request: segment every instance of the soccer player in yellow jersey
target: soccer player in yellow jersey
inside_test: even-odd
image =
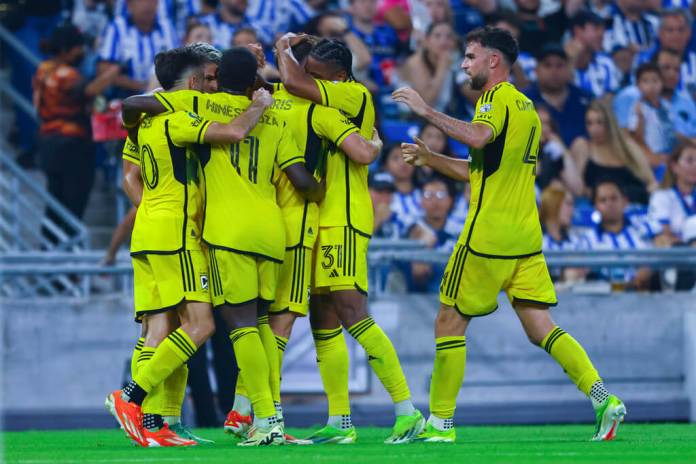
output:
[[[209,444],[213,442],[194,435],[191,430],[181,422],[181,409],[188,379],[188,369],[185,363],[149,394],[143,405],[144,415],[153,414],[161,417],[162,421],[167,424],[172,431],[181,437],[194,440],[199,444]],[[159,319],[158,323],[168,323],[170,326],[148,332],[147,316],[141,319],[141,336],[136,343],[131,361],[131,378],[135,378],[138,368],[151,358],[156,346],[173,330],[180,324],[177,318]],[[123,164],[123,188],[133,205],[132,211],[136,211],[142,197],[143,183],[140,168],[140,151],[137,145],[127,138],[122,152]],[[185,47],[199,54],[203,59],[203,79],[195,79],[189,82],[189,87],[200,88],[205,92],[217,92],[217,69],[222,53],[208,44],[195,43]],[[175,68],[162,69],[165,60],[175,55],[162,55],[159,63],[160,73],[168,86],[167,71],[178,72]],[[187,182],[198,178],[198,169],[187,170],[187,174],[192,176]],[[192,194],[197,195],[197,189],[193,189]],[[154,421],[159,422],[160,418],[156,417]],[[195,218],[199,223],[201,218]],[[129,211],[129,215],[135,214]]]
[[[326,168],[327,193],[319,208],[319,234],[315,244],[313,288],[310,306],[310,315],[320,372],[329,403],[329,417],[327,425],[308,438],[317,443],[354,443],[357,436],[351,421],[348,393],[348,354],[343,336],[342,325],[367,352],[370,364],[395,403],[396,422],[391,435],[384,442],[394,444],[410,442],[423,428],[425,420],[412,404],[407,383],[391,341],[369,315],[367,309],[367,249],[373,226],[373,211],[367,183],[368,166],[376,157],[366,153],[358,157],[335,149],[329,151]],[[290,34],[280,39],[276,45],[282,82],[290,93],[319,104],[340,110],[359,128],[362,136],[368,139],[373,136],[375,116],[373,103],[369,91],[352,77],[352,55],[346,45],[336,40],[321,40],[312,50],[303,69],[292,53],[290,42],[294,37]]]
[[[508,82],[510,70],[518,55],[517,42],[508,32],[497,28],[483,27],[469,33],[462,68],[469,76],[472,89],[484,91],[477,101],[475,115],[471,123],[456,120],[430,108],[416,92],[408,87],[393,92],[394,100],[408,105],[413,111],[451,136],[471,147],[471,162],[457,160],[433,153],[417,138],[415,144],[402,144],[405,160],[416,165],[426,165],[454,179],[471,183],[471,203],[466,223],[444,273],[440,289],[440,310],[435,323],[436,353],[430,391],[430,415],[426,429],[418,439],[429,442],[455,442],[456,436],[453,421],[457,395],[463,382],[466,353],[465,333],[472,317],[487,315],[497,309],[497,296],[501,289],[505,291],[530,341],[546,350],[560,365],[580,390],[590,398],[596,413],[596,427],[593,440],[612,440],[627,410],[617,397],[608,393],[599,375],[582,347],[576,340],[553,323],[548,308],[557,304],[555,291],[541,250],[542,234],[535,199],[534,184],[541,126],[532,102]]]
[[[207,339],[214,329],[210,303],[207,261],[200,239],[202,232],[197,218],[202,212],[201,196],[192,194],[197,185],[191,181],[198,162],[187,155],[187,145],[195,143],[237,143],[245,137],[273,100],[268,92],[260,91],[254,94],[254,103],[234,122],[223,125],[204,120],[192,113],[175,112],[142,119],[137,133],[144,190],[136,218],[131,246],[134,263],[136,317],[148,317],[148,332],[173,327],[166,320],[178,317],[182,325],[169,333],[156,348],[150,360],[138,368],[134,378],[122,391],[118,390],[109,395],[107,402],[118,421],[128,435],[143,446],[171,446],[196,444],[172,433],[166,425],[147,422],[140,407],[149,393],[183,365]],[[204,59],[187,49],[176,49],[157,55],[156,72],[164,88],[181,89],[193,87],[192,82],[201,80]],[[131,119],[124,113],[124,123]]]

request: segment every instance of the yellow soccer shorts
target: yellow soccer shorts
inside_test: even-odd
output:
[[[140,321],[144,315],[167,311],[176,308],[184,301],[210,302],[208,270],[207,260],[203,251],[199,250],[187,250],[172,254],[144,254],[133,256],[132,260],[134,272],[134,301],[136,321]]]
[[[284,261],[280,268],[276,291],[275,300],[271,306],[269,312],[272,313],[279,313],[287,311],[297,314],[301,316],[306,316],[308,312],[309,296],[311,282],[312,260],[312,248],[303,246],[299,246],[286,250]]]
[[[250,303],[255,300],[274,301],[278,276],[281,264],[266,258],[219,249],[209,248],[210,285],[212,293],[211,297],[214,308],[224,304],[235,306]]]
[[[312,286],[312,294],[319,294],[342,290],[357,290],[366,295],[368,291],[368,276],[367,253],[370,238],[348,226],[343,227],[320,227],[318,236],[315,243],[313,258],[314,263],[313,267],[314,271]]]
[[[555,290],[542,253],[527,257],[515,259],[489,258],[475,255],[463,243],[458,243],[446,267],[440,288],[440,303],[456,308],[462,315],[474,317],[486,315],[498,309],[497,297],[501,290],[505,291],[509,300],[513,306],[523,303],[527,303],[539,306],[555,306],[557,302]]]

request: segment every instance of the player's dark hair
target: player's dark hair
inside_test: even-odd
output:
[[[473,30],[466,35],[466,43],[474,42],[479,43],[482,47],[494,49],[501,52],[509,66],[513,65],[518,57],[519,51],[517,42],[513,36],[507,31],[503,29],[488,26],[484,26]]]
[[[166,91],[175,86],[178,81],[187,73],[193,70],[198,70],[204,65],[206,61],[203,56],[192,49],[187,47],[180,47],[158,53],[155,57],[155,73],[159,82]]]
[[[307,58],[310,54],[315,45],[319,43],[321,39],[315,36],[305,36],[304,40],[301,41],[292,46],[291,48],[293,55],[296,59],[300,63]]]
[[[234,47],[223,52],[221,62],[218,69],[218,86],[222,89],[238,93],[242,93],[253,87],[256,79],[258,64],[256,57],[245,47]]]
[[[635,77],[637,83],[645,73],[656,73],[661,78],[662,74],[659,68],[655,63],[651,62],[647,62],[638,66]]]
[[[191,43],[185,46],[190,49],[196,53],[202,56],[205,61],[219,65],[221,60],[222,54],[219,50],[212,45],[207,43],[201,42]]]
[[[328,64],[336,69],[337,71],[342,70],[346,72],[349,80],[355,80],[352,71],[352,65],[353,59],[352,54],[346,44],[339,40],[335,39],[323,39],[310,51],[310,56],[318,61]]]

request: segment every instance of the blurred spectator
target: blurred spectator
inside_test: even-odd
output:
[[[374,211],[374,222],[373,237],[377,238],[392,239],[404,238],[413,223],[403,223],[392,209],[394,193],[396,189],[393,176],[389,172],[379,171],[370,175],[368,183]]]
[[[542,251],[553,250],[578,251],[588,248],[582,236],[571,229],[574,210],[574,199],[571,193],[559,186],[553,185],[544,189],[541,195],[541,201],[539,212],[543,233]],[[572,268],[550,268],[550,272],[553,280],[576,281],[584,277],[586,273],[584,270]]]
[[[367,75],[369,82],[364,82],[371,90],[383,89],[391,84],[391,75],[395,69],[399,45],[399,41],[395,31],[391,26],[384,24],[376,24],[375,19],[377,11],[377,0],[350,0],[349,17],[349,29],[362,41],[370,52],[372,61],[369,67]]]
[[[358,76],[365,76],[372,62],[372,57],[370,52],[364,42],[353,33],[349,27],[347,20],[339,13],[335,11],[328,11],[315,17],[305,25],[305,31],[307,34],[314,35],[325,38],[341,39],[347,45],[353,55],[353,72]]]
[[[532,82],[536,81],[536,60],[532,54],[526,51],[520,50],[516,61],[513,65],[511,71],[511,82],[517,87],[521,89],[526,88]],[[515,39],[519,40],[520,30],[520,24],[513,12],[506,11],[499,14],[490,15],[488,24],[493,27],[497,27],[510,32]]]
[[[681,143],[670,157],[668,165],[669,170],[666,176],[661,189],[652,193],[650,200],[649,216],[652,220],[661,223],[662,230],[655,242],[669,246],[675,243],[686,241],[683,234],[685,221],[690,217],[696,217],[696,146],[692,143]]]
[[[571,146],[576,138],[586,135],[583,118],[591,98],[588,94],[571,83],[571,78],[567,55],[561,46],[557,44],[547,44],[539,54],[536,72],[537,82],[524,92],[534,103],[543,103],[548,107],[552,117],[558,124],[559,134],[566,146]]]
[[[50,58],[40,64],[33,79],[33,103],[41,120],[38,141],[38,152],[41,168],[47,176],[49,193],[79,219],[83,215],[95,176],[95,154],[92,142],[88,106],[90,99],[98,95],[113,82],[119,71],[116,65],[106,66],[99,77],[87,83],[77,68],[85,54],[84,44],[86,40],[74,25],[65,25],[55,29],[47,46]],[[50,217],[70,235],[66,225],[62,224],[58,217]],[[48,239],[54,239],[51,233],[45,231]]]
[[[405,62],[399,69],[397,87],[408,85],[412,87],[422,96],[426,103],[439,111],[446,111],[452,101],[455,88],[455,76],[459,66],[456,37],[451,25],[445,22],[440,22],[429,25],[425,39],[421,45]]]
[[[662,97],[670,103],[670,116],[673,120],[676,133],[681,137],[691,138],[696,137],[696,102],[689,92],[676,89],[680,78],[680,56],[668,49],[661,49],[654,57],[662,79]],[[641,93],[637,86],[633,85],[620,91],[613,100],[613,108],[620,126],[627,127],[630,113],[640,99]]]
[[[629,47],[616,46],[609,52],[612,60],[619,71],[621,76],[620,88],[630,85],[635,54],[633,50]]]
[[[167,20],[157,17],[158,0],[127,0],[128,15],[116,17],[107,27],[104,31],[101,40],[100,59],[102,60],[98,65],[97,72],[100,76],[114,63],[120,66],[121,72],[112,83],[121,90],[121,96],[140,92],[146,89],[152,73],[154,58],[158,52],[173,48],[178,44],[173,27]]]
[[[448,136],[436,126],[429,123],[426,123],[421,129],[418,136],[433,152],[449,156],[452,156]],[[427,166],[420,166],[415,168],[415,181],[416,185],[421,186],[432,177],[434,170]]]
[[[316,15],[315,10],[304,0],[250,0],[247,12],[248,16],[258,31],[259,38],[265,46],[273,46],[280,35],[289,32],[299,32],[306,22]]]
[[[607,102],[600,100],[595,100],[590,105],[585,115],[587,131],[590,138],[579,138],[570,148],[586,187],[586,194],[603,181],[610,181],[619,184],[631,203],[648,204],[648,191],[656,190],[657,186],[654,175],[641,148],[619,128]]]
[[[454,192],[452,184],[440,177],[434,177],[424,184],[422,203],[424,214],[423,218],[416,223],[409,233],[409,238],[423,241],[428,248],[450,252],[452,251],[459,235],[447,231],[446,226],[448,217],[453,205],[454,197]],[[422,292],[436,292],[439,287],[446,264],[431,264],[419,262],[411,262],[410,290]]]
[[[391,206],[391,210],[395,212],[398,219],[402,224],[413,224],[422,216],[421,197],[421,191],[415,187],[414,167],[403,160],[401,149],[401,145],[394,145],[387,151],[384,163],[384,169],[393,177],[395,188]]]
[[[581,196],[584,192],[584,185],[580,173],[570,152],[558,134],[557,123],[552,118],[549,109],[543,105],[536,107],[541,123],[541,132],[536,181],[539,188],[543,190],[550,185],[559,187],[563,186],[575,195]]]
[[[197,20],[210,28],[213,39],[213,43],[218,49],[223,50],[230,48],[235,31],[240,28],[252,28],[258,31],[250,16],[247,14],[248,0],[219,0],[219,4],[216,12],[197,17]],[[268,40],[272,40],[271,36]]]
[[[385,23],[389,25],[396,31],[400,41],[407,44],[412,28],[412,17],[411,12],[412,8],[410,4],[409,0],[379,0],[375,20],[380,23]],[[418,3],[423,10],[425,9],[424,3],[419,0],[412,3]]]
[[[649,5],[645,0],[617,0],[609,5],[609,25],[604,37],[604,50],[611,51],[618,47],[629,47],[633,53],[649,48],[653,45],[657,29],[657,18],[653,15],[648,13]]]
[[[550,43],[560,43],[564,33],[568,28],[568,15],[564,6],[557,11],[542,18],[539,13],[541,5],[541,0],[514,0],[517,10],[517,16],[520,22],[520,26],[519,46],[520,50],[527,52],[533,55],[537,55],[543,45]]]
[[[193,21],[188,24],[184,38],[183,44],[186,45],[199,42],[211,44],[213,43],[212,34],[210,28],[206,25],[197,21]]]
[[[72,12],[72,22],[85,36],[88,43],[91,42],[98,37],[109,22],[109,13],[106,0],[75,0]],[[123,7],[125,12],[125,1]]]
[[[637,87],[640,93],[639,100],[635,103],[628,116],[627,126],[634,138],[643,149],[656,174],[658,181],[662,179],[665,167],[666,155],[671,152],[676,141],[676,134],[668,102],[662,98],[662,78],[658,67],[651,63],[641,64],[636,72]]]
[[[644,232],[629,223],[626,218],[626,211],[629,201],[617,183],[610,181],[600,181],[593,190],[593,203],[600,216],[600,221],[593,230],[588,231],[583,235],[589,250],[628,250],[649,248],[649,244],[644,239]],[[614,289],[648,289],[652,271],[648,268],[612,268],[601,270],[597,273],[593,273],[595,278],[609,281]]]
[[[639,54],[636,58],[636,63],[640,64],[651,61],[655,61],[657,53],[661,50],[669,49],[677,53],[680,58],[680,78],[678,84],[680,90],[688,89],[693,94],[696,90],[696,45],[691,41],[692,35],[692,16],[686,9],[668,9],[661,13],[657,41],[653,46]]]
[[[176,28],[178,36],[183,36],[186,30],[187,22],[190,18],[203,12],[203,7],[206,1],[200,0],[158,0],[157,16],[159,21],[172,23]],[[127,16],[128,13],[126,4],[128,0],[101,0],[101,1],[113,3],[113,9],[114,17],[119,16]]]
[[[483,15],[492,14],[496,9],[496,0],[450,0],[450,4],[452,9],[455,30],[459,35],[464,36],[473,29],[484,25],[484,20]]]
[[[453,26],[453,15],[450,0],[418,0],[411,1],[412,9],[412,15],[413,29],[411,41],[412,49],[418,48],[424,39],[430,25],[434,23],[446,22]]]
[[[255,45],[264,49],[263,45],[259,41],[255,29],[246,27],[235,30],[231,45],[235,47],[240,46],[247,47],[250,45]],[[259,71],[260,75],[267,81],[280,81],[280,76],[278,69],[271,63],[276,59],[264,51],[264,54],[266,59],[264,65]]]
[[[571,38],[564,47],[574,72],[574,81],[577,86],[596,97],[600,97],[606,93],[613,93],[618,89],[622,78],[621,73],[610,57],[602,52],[602,44],[605,28],[603,19],[594,13],[586,10],[580,10],[571,20]]]

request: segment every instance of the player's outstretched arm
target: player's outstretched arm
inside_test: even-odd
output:
[[[306,168],[305,163],[297,163],[291,165],[284,169],[284,171],[290,181],[303,198],[312,202],[320,202],[324,198],[326,187],[325,182],[318,182]]]
[[[281,76],[281,80],[287,90],[294,95],[310,100],[318,104],[322,104],[322,96],[319,87],[315,81],[304,69],[299,63],[292,52],[291,45],[291,40],[297,40],[297,36],[289,32],[279,39],[276,44],[278,63],[278,68]]]
[[[422,117],[432,124],[438,127],[449,136],[473,148],[483,148],[490,140],[493,134],[492,129],[484,124],[473,124],[450,117],[435,110],[427,104],[417,92],[411,88],[403,87],[396,90],[392,93],[392,98],[397,102],[406,104],[413,112]]]
[[[379,155],[383,147],[383,143],[379,136],[378,132],[375,128],[372,139],[368,141],[357,132],[352,133],[342,141],[339,147],[351,160],[359,164],[368,165],[372,163]]]
[[[125,127],[136,125],[138,121],[143,113],[155,116],[168,110],[158,99],[151,95],[135,95],[125,99],[122,104],[122,117]]]
[[[453,158],[432,152],[426,144],[418,137],[414,137],[416,144],[406,143],[401,144],[403,160],[415,166],[428,166],[440,173],[453,179],[464,182],[469,180],[469,162],[464,160]]]
[[[249,132],[255,127],[265,110],[273,104],[273,97],[266,89],[258,89],[253,93],[252,100],[252,104],[241,114],[227,124],[211,123],[204,136],[204,143],[210,143],[217,144],[238,143],[248,136]]]

